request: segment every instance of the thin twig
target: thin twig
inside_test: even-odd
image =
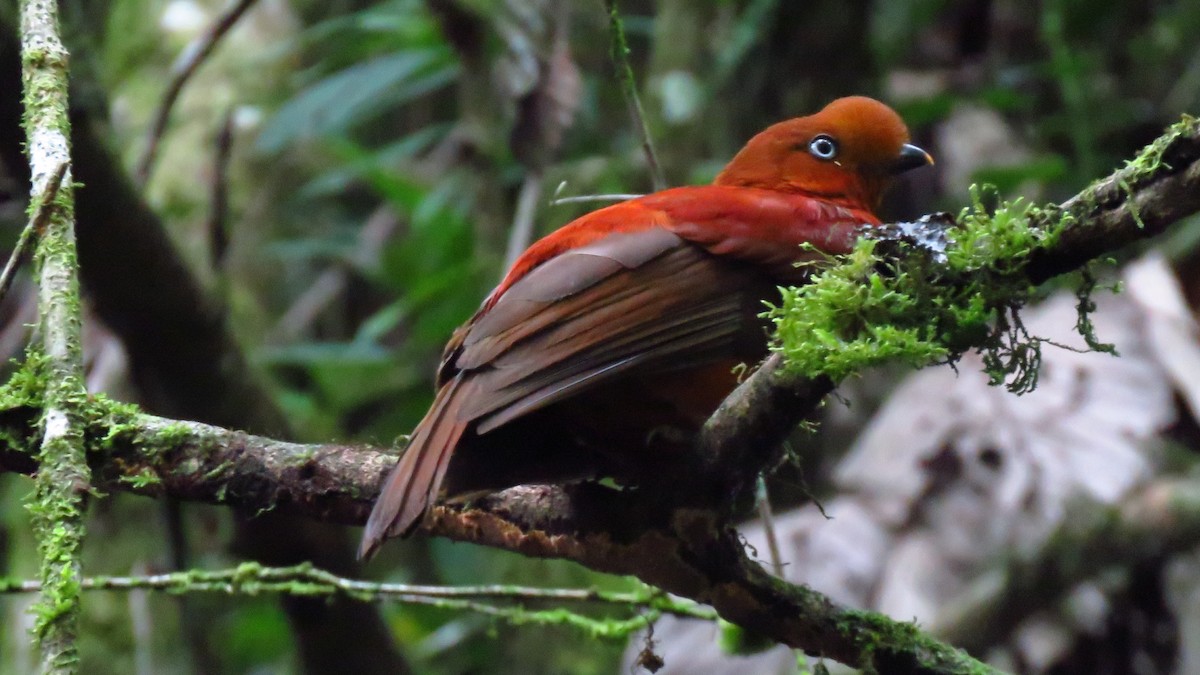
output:
[[[609,15],[611,35],[611,54],[633,124],[639,136],[651,175],[653,188],[657,190],[664,190],[667,186],[645,119],[644,110],[639,97],[633,72],[629,60],[629,49],[616,0],[605,0],[605,5]]]
[[[154,656],[152,650],[154,635],[154,623],[152,614],[149,607],[148,594],[144,589],[132,589],[127,598],[133,644],[133,650],[134,672],[138,675],[150,675],[158,671],[154,666]],[[135,565],[136,570],[140,571],[145,569],[146,565],[140,562]]]
[[[0,276],[0,302],[7,295],[17,272],[26,259],[32,242],[40,236],[50,218],[52,211],[51,207],[56,197],[68,166],[68,162],[60,162],[49,178],[36,209],[20,236]]]
[[[217,672],[219,663],[206,636],[206,629],[210,624],[212,612],[210,608],[199,603],[189,594],[181,593],[175,596],[175,604],[179,620],[181,636],[194,673],[206,673]],[[184,519],[185,503],[173,497],[168,497],[162,501],[162,510],[167,538],[167,547],[170,569],[174,571],[188,570],[191,566],[192,557]]]
[[[760,476],[758,482],[758,493],[757,498],[759,515],[765,534],[772,571],[778,577],[783,578],[784,566],[776,532],[772,508],[770,502],[768,489],[765,478]]]
[[[381,206],[372,213],[359,231],[354,250],[346,261],[338,261],[320,274],[317,278],[292,304],[283,314],[268,334],[267,342],[273,344],[286,344],[296,341],[319,318],[324,310],[341,298],[351,280],[351,273],[355,270],[368,270],[378,264],[379,254],[401,223],[393,210],[386,206]]]
[[[233,137],[233,111],[231,107],[222,117],[222,122],[216,137],[207,229],[209,234],[210,254],[210,264],[214,271],[220,271],[223,265],[228,244],[228,171],[232,153]]]
[[[144,187],[148,181],[161,139],[169,119],[171,111],[184,86],[221,40],[253,4],[256,0],[235,0],[214,21],[207,30],[192,41],[181,53],[172,67],[173,76],[155,113],[142,154],[138,160],[134,174],[134,180],[139,187]]]
[[[555,206],[565,204],[595,202],[616,202],[625,201],[645,196],[641,194],[601,194],[599,195],[582,195],[557,198],[550,201],[550,205]]]
[[[37,316],[37,298],[35,293],[28,292],[28,286],[24,286],[18,291],[14,302],[15,306],[0,329],[0,359],[6,360],[19,358],[30,341]]]
[[[1098,167],[1095,148],[1095,135],[1093,131],[1093,110],[1087,99],[1088,84],[1081,66],[1081,57],[1072,46],[1066,34],[1066,9],[1063,0],[1054,0],[1043,4],[1039,29],[1041,39],[1048,49],[1053,73],[1057,79],[1061,97],[1070,119],[1068,131],[1075,153],[1075,165],[1081,177],[1090,178]]]
[[[284,593],[309,596],[341,593],[362,601],[392,600],[408,604],[429,604],[444,606],[443,602],[483,601],[605,604],[659,612],[682,617],[715,620],[716,612],[704,605],[672,597],[652,589],[630,592],[615,592],[592,589],[566,589],[503,585],[445,586],[371,582],[343,577],[305,564],[289,567],[267,567],[254,563],[246,563],[234,568],[214,571],[192,570],[151,575],[85,577],[80,584],[83,589],[117,591],[149,590],[172,592],[212,592],[233,595],[255,595],[265,593]],[[38,580],[0,579],[0,594],[37,592],[42,587]]]
[[[542,189],[542,177],[539,171],[529,171],[526,176],[519,194],[513,222],[510,232],[506,250],[505,269],[511,267],[518,257],[530,245],[533,235],[533,226],[536,213],[536,208]]]

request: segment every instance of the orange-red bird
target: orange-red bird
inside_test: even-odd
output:
[[[710,185],[669,189],[588,213],[530,246],[447,346],[438,373],[436,398],[386,482],[366,525],[359,555],[368,557],[386,538],[410,533],[444,489],[450,495],[527,483],[605,475],[643,485],[666,472],[685,472],[687,441],[737,383],[731,367],[761,358],[767,349],[761,302],[777,296],[776,286],[804,281],[795,263],[813,255],[800,248],[805,242],[830,253],[847,252],[860,225],[880,223],[873,212],[894,175],[933,162],[926,152],[910,144],[906,125],[891,108],[867,97],[834,100],[819,113],[774,124],[751,139]]]

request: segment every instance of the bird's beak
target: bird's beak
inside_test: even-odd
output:
[[[890,166],[890,170],[893,175],[897,175],[919,167],[935,164],[933,158],[924,150],[912,144],[904,144],[899,154]]]

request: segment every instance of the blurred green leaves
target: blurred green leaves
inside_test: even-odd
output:
[[[275,153],[298,141],[346,135],[375,120],[381,115],[452,83],[458,74],[458,60],[423,4],[414,0],[393,0],[351,15],[330,19],[311,28],[297,40],[297,46],[310,45],[324,55],[303,78],[311,81],[280,107],[258,135],[257,146],[261,152]]]
[[[420,49],[412,49],[378,57],[350,66],[320,80],[302,91],[279,110],[258,137],[258,147],[265,152],[277,152],[298,140],[347,134],[359,125],[368,123],[395,106],[404,104],[452,82],[457,74],[458,67],[451,51],[443,45]]]

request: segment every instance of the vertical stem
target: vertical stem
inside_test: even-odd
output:
[[[139,188],[144,188],[149,179],[157,154],[159,144],[165,131],[173,107],[186,84],[223,38],[253,4],[256,0],[234,0],[222,12],[204,33],[191,42],[180,55],[172,67],[173,75],[156,112],[148,134],[146,144],[136,165],[134,179]]]
[[[511,267],[533,240],[534,221],[542,188],[542,178],[540,169],[528,172],[520,191],[506,250],[505,269]]]
[[[1052,69],[1057,80],[1069,120],[1069,132],[1075,151],[1080,176],[1090,179],[1098,169],[1098,162],[1095,151],[1095,137],[1092,122],[1094,111],[1090,109],[1082,61],[1074,54],[1066,36],[1065,18],[1066,8],[1061,0],[1050,0],[1044,4],[1040,25],[1041,37],[1049,49]]]
[[[82,374],[79,298],[73,218],[73,186],[69,167],[56,194],[48,195],[48,186],[61,165],[69,162],[68,79],[68,55],[59,37],[58,12],[55,0],[21,0],[21,46],[25,125],[32,184],[30,215],[47,208],[49,215],[35,254],[39,286],[39,316],[45,362],[46,389],[42,424],[44,431],[33,495],[29,503],[41,558],[41,595],[33,610],[36,617],[34,632],[40,651],[41,673],[75,673],[78,666],[76,639],[79,611],[80,570],[79,555],[84,529],[81,507],[91,479],[84,455],[80,407],[86,395]]]
[[[612,44],[611,49],[612,57],[633,124],[639,136],[645,154],[655,190],[661,190],[667,187],[645,119],[644,111],[637,90],[636,82],[628,57],[630,51],[626,39],[616,0],[604,0],[609,15]]]
[[[784,579],[784,565],[778,541],[766,479],[761,474],[757,481],[757,497],[759,516],[764,528],[764,533],[767,544],[772,573],[780,579]]]

